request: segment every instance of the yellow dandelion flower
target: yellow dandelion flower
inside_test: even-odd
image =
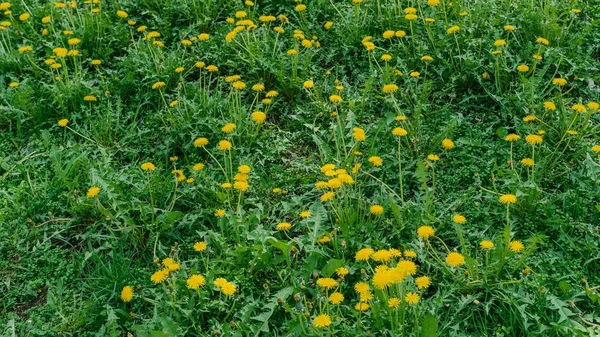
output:
[[[387,84],[386,86],[385,84],[382,90],[384,93],[393,93],[397,91],[398,90],[398,86],[394,84]]]
[[[447,29],[447,34],[453,34],[459,31],[460,29],[460,27],[456,25],[454,25]]]
[[[493,242],[488,240],[484,240],[480,242],[480,247],[485,250],[489,250],[494,248],[494,246],[495,246]]]
[[[521,160],[521,163],[525,166],[530,167],[534,166],[534,160],[531,158],[525,158]]]
[[[151,277],[151,281],[156,284],[159,284],[165,281],[169,275],[169,269],[167,268],[163,269],[162,269],[154,273]]]
[[[375,251],[371,248],[364,248],[360,250],[355,254],[355,260],[358,261],[367,261],[370,257],[371,255],[375,253]]]
[[[427,239],[435,235],[435,229],[430,226],[422,226],[417,229],[417,234],[420,238]]]
[[[415,284],[416,284],[418,289],[427,289],[431,284],[431,279],[427,276],[422,276],[415,279]]]
[[[226,140],[220,140],[218,144],[218,149],[222,151],[226,151],[231,150],[232,146],[231,142],[230,142]]]
[[[368,311],[370,307],[369,304],[360,302],[355,305],[355,310],[363,312]]]
[[[368,162],[372,164],[373,166],[378,167],[382,166],[383,162],[381,158],[377,156],[371,156],[370,158],[369,156]]]
[[[409,304],[413,305],[419,302],[420,298],[420,297],[417,293],[413,292],[408,292],[405,296],[405,301]]]
[[[541,144],[543,140],[543,139],[541,136],[532,134],[531,135],[527,135],[525,139],[528,144],[534,145]]]
[[[205,285],[205,277],[199,274],[194,274],[189,277],[186,282],[187,286],[191,289],[198,289],[203,286]]]
[[[504,194],[499,197],[499,201],[503,204],[509,205],[517,202],[517,198],[515,195],[511,194]]]
[[[332,321],[330,316],[326,314],[320,314],[313,319],[313,326],[317,328],[326,328],[332,324]],[[299,6],[303,6],[306,7],[303,5],[298,5],[296,8],[297,11]]]
[[[322,195],[320,199],[324,202],[329,201],[333,199],[335,195],[335,192],[333,192],[329,191],[331,192],[326,192],[326,193]]]
[[[393,297],[389,299],[387,303],[390,308],[396,308],[400,305],[401,301],[399,298]]]
[[[463,255],[457,252],[451,252],[446,256],[445,260],[448,265],[455,268],[460,266],[464,264],[465,263],[465,259]]]
[[[126,286],[122,289],[120,297],[121,296],[122,301],[126,303],[131,301],[132,300],[134,296],[134,292],[133,287],[129,286]]]
[[[371,205],[370,208],[370,213],[374,215],[382,215],[384,212],[384,208],[382,206],[378,205]]]
[[[517,253],[523,251],[524,247],[525,248],[523,244],[519,241],[512,241],[509,243],[509,247],[510,251]]]
[[[287,222],[284,222],[277,224],[276,229],[278,231],[287,231],[291,229],[291,224]]]
[[[567,84],[567,80],[563,78],[556,78],[552,80],[552,84],[556,85],[561,87]]]
[[[365,141],[366,137],[364,130],[360,128],[353,128],[353,138],[357,141],[362,142],[360,141]]]
[[[96,186],[93,186],[89,188],[86,195],[88,198],[92,198],[97,197],[101,190],[100,188]]]
[[[333,305],[338,305],[343,302],[344,298],[343,294],[342,294],[339,292],[335,292],[331,294],[328,299],[330,303],[335,304]]]
[[[207,248],[207,243],[204,241],[201,241],[194,243],[193,247],[195,251],[200,252],[202,252],[206,250]]]

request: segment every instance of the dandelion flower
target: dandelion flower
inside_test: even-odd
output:
[[[218,149],[222,151],[224,151],[231,150],[232,146],[232,145],[229,141],[225,140],[220,140],[218,144]]]
[[[460,27],[456,25],[454,25],[447,29],[447,34],[453,34],[459,31],[460,29]]]
[[[377,156],[371,156],[368,160],[373,166],[378,167],[382,166],[383,162],[381,158]]]
[[[357,142],[365,141],[366,137],[364,130],[360,128],[354,128],[353,131],[353,137]]]
[[[124,286],[121,292],[121,297],[122,301],[126,303],[131,301],[134,296],[134,292],[133,287],[129,286]]]
[[[398,90],[398,86],[394,84],[387,84],[386,86],[385,84],[382,90],[384,93],[393,93],[397,91]]]
[[[522,73],[529,71],[529,66],[522,64],[517,67],[517,70]]]
[[[165,281],[167,278],[169,274],[169,269],[165,268],[154,273],[151,277],[151,281],[155,283],[155,284],[159,284]]]
[[[517,202],[517,198],[515,195],[511,194],[504,194],[499,197],[499,201],[503,204],[509,205]]]
[[[298,12],[302,12],[306,10],[307,6],[303,4],[298,4],[295,8],[296,11]]]
[[[552,102],[546,101],[548,102],[544,102],[543,105],[545,109],[553,111],[556,110],[556,105]]]
[[[344,298],[343,294],[342,294],[339,292],[335,292],[331,294],[328,299],[330,303],[334,304],[335,305],[339,305],[342,301],[343,303]]]
[[[453,141],[451,139],[445,138],[447,139],[442,140],[442,146],[443,148],[448,150],[453,148],[455,146]]]
[[[330,240],[329,236],[325,235],[321,237],[318,240],[319,243],[324,244],[328,242],[330,242]]]
[[[375,251],[371,248],[364,248],[360,250],[355,254],[355,260],[358,261],[367,261],[370,257],[371,255],[375,253]]]
[[[338,103],[342,102],[342,98],[338,95],[331,95],[329,98],[332,103]]]
[[[531,134],[533,135],[527,135],[525,139],[527,142],[528,143],[532,145],[541,144],[543,140],[544,139],[540,136]]]
[[[194,274],[189,277],[186,282],[188,287],[191,289],[198,289],[201,287],[205,285],[205,277],[201,275],[197,274]]]
[[[88,198],[92,198],[97,197],[101,190],[100,188],[96,186],[93,186],[89,188],[86,195]]]
[[[153,163],[149,162],[144,162],[146,163],[141,164],[141,169],[145,171],[153,171],[157,168],[156,167]]]
[[[69,120],[67,119],[62,119],[58,121],[58,126],[62,127],[66,127],[68,124]]]
[[[226,296],[230,296],[234,294],[235,293],[237,289],[235,285],[236,284],[234,284],[230,282],[226,282],[226,283],[222,285],[220,289],[222,293],[226,295]]]
[[[236,125],[232,123],[227,123],[222,127],[221,131],[225,133],[229,133],[233,132],[236,128]]]
[[[445,260],[448,265],[455,268],[460,266],[464,264],[465,263],[465,259],[463,255],[457,252],[451,252],[446,256]]]
[[[370,208],[370,213],[374,215],[382,215],[384,212],[384,208],[382,206],[378,205],[371,205]]]
[[[338,286],[338,282],[335,280],[331,278],[319,278],[316,283],[317,283],[318,286],[323,289],[332,289]]]
[[[556,85],[561,87],[567,84],[567,80],[563,78],[556,78],[552,80],[552,84]]]
[[[333,199],[335,195],[335,192],[326,192],[326,193],[322,195],[320,199],[324,202],[329,201]]]
[[[283,223],[279,223],[276,227],[276,230],[279,231],[287,231],[291,229],[291,224],[287,222],[281,222]]]
[[[431,281],[429,277],[427,276],[423,276],[416,278],[415,281],[416,284],[418,289],[426,289],[431,285]]]
[[[395,31],[391,30],[386,30],[382,35],[383,38],[385,39],[389,39],[395,36]]]
[[[384,249],[376,251],[373,255],[372,253],[371,257],[372,259],[377,262],[385,263],[389,262],[392,258],[393,257],[390,251]]]
[[[595,154],[600,154],[600,145],[593,145],[595,146],[591,146],[593,147],[591,148],[593,152],[597,153]]]
[[[402,137],[407,135],[407,130],[404,130],[406,129],[399,127],[397,127],[392,130],[392,134],[395,136]]]
[[[433,161],[434,161],[434,162],[439,160],[439,156],[438,156],[434,154],[429,154],[427,158],[428,160]]]
[[[355,305],[355,310],[363,312],[368,311],[370,307],[369,304],[360,302]]]
[[[341,278],[345,277],[349,272],[347,268],[343,267],[340,267],[336,269],[336,274]]]
[[[250,186],[247,181],[237,181],[233,184],[233,188],[241,192],[243,192],[247,191],[250,187]]]
[[[592,102],[594,101],[590,102],[587,105],[588,108],[595,111],[596,110],[600,109],[600,104],[596,102]]]
[[[494,248],[494,243],[492,241],[486,240],[484,240],[480,242],[480,247],[485,250],[489,250]]]
[[[166,85],[165,82],[159,81],[157,82],[156,82],[152,85],[152,89],[157,89],[165,86]]]
[[[194,243],[193,247],[195,251],[200,252],[202,252],[206,250],[207,248],[207,243],[204,241],[201,241]]]
[[[549,41],[547,39],[540,37],[538,37],[536,41],[538,43],[545,45],[549,45]]]
[[[417,234],[420,238],[427,239],[435,235],[435,229],[430,226],[422,226],[417,229]]]
[[[534,166],[534,160],[531,158],[525,158],[521,160],[521,163],[525,166],[530,167]]]
[[[572,110],[582,113],[588,112],[587,111],[586,107],[582,104],[578,103],[579,104],[574,104],[571,108]]]
[[[309,217],[311,216],[311,212],[309,211],[304,211],[300,212],[299,216],[304,219]]]
[[[194,146],[200,148],[201,148],[205,147],[208,143],[208,139],[204,137],[199,137],[201,138],[197,138],[194,142]]]
[[[419,302],[420,298],[420,297],[417,293],[413,292],[408,292],[405,296],[405,301],[409,304],[413,305]]]
[[[332,324],[332,321],[330,316],[326,314],[321,314],[317,316],[316,316],[313,321],[313,326],[317,328],[326,328]],[[305,8],[305,5],[299,5],[295,8],[298,8],[298,6],[304,6]]]
[[[403,253],[404,256],[408,258],[416,258],[417,256],[417,255],[414,251],[410,250],[405,250]]]
[[[512,241],[509,243],[509,247],[510,251],[517,253],[522,251],[525,248],[523,244],[519,241]]]

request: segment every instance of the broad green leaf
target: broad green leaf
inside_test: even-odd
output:
[[[321,272],[322,276],[325,277],[330,277],[335,271],[337,269],[343,266],[344,264],[344,260],[336,259],[330,259],[327,263],[323,268]]]
[[[437,337],[437,321],[434,315],[430,313],[427,313],[423,318],[421,330],[421,337]]]

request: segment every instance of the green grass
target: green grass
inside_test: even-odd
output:
[[[252,6],[234,0],[106,1],[69,5],[33,0],[0,5],[0,190],[0,331],[2,336],[402,336],[600,336],[600,236],[598,228],[600,179],[598,92],[600,6],[592,1],[442,1],[435,7],[424,1],[306,1],[307,10],[297,11],[299,2],[263,0]],[[396,249],[403,253],[387,261],[356,261],[356,252],[370,247],[383,256]],[[465,262],[453,268],[445,259],[450,250],[460,253]],[[205,276],[205,285],[191,290],[186,281],[193,274]],[[172,266],[165,282],[151,282],[151,274]],[[345,296],[341,305],[328,304],[327,296],[336,290]],[[435,237],[419,238],[416,230],[425,225],[435,229]],[[232,295],[213,283],[220,277],[236,287]],[[317,280],[331,277],[338,283],[332,290],[318,286]],[[498,199],[501,194],[513,194],[518,201],[506,207]],[[120,296],[125,286],[133,287],[134,297],[125,303]],[[250,115],[258,110],[267,114],[264,123],[255,123]],[[358,294],[353,285],[366,281],[370,294]],[[319,327],[317,316],[325,314],[332,320],[328,327]],[[526,135],[542,135],[543,143],[531,146]],[[419,303],[409,304],[404,298],[409,291],[419,295]],[[229,19],[256,27],[237,31]],[[417,277],[428,276],[432,285],[418,288]],[[233,143],[230,151],[217,150],[221,139]],[[79,51],[77,56],[61,56],[59,47]],[[408,135],[399,138],[391,134],[395,127],[405,128]],[[404,16],[414,6],[418,19],[409,22]],[[365,141],[353,138],[355,127],[365,131]],[[239,165],[250,165],[248,176],[237,175]],[[194,242],[206,241],[206,251],[194,251]],[[392,296],[402,299],[397,309],[387,305]],[[346,171],[321,172],[326,163]],[[372,204],[383,206],[383,214],[370,214]],[[489,252],[480,247],[482,239],[494,242]],[[227,122],[237,126],[230,134],[220,130]],[[504,138],[513,132],[522,138],[510,144]],[[370,306],[364,313],[355,308],[361,299]],[[390,83],[399,86],[393,95],[382,88]],[[452,221],[456,213],[467,217],[463,225]],[[205,147],[194,146],[199,136],[209,139]],[[97,196],[85,196],[93,185],[101,189]],[[275,230],[283,221],[291,224],[290,231]],[[157,168],[146,172],[140,166],[149,161]],[[533,168],[521,164],[523,158],[534,158]],[[380,156],[383,166],[372,165],[371,156]],[[451,139],[455,147],[443,149],[443,139]],[[555,78],[567,79],[564,87],[553,84]],[[331,200],[320,199],[328,191],[336,192]],[[243,90],[234,89],[235,80],[247,85]],[[330,182],[325,189],[315,188],[318,181]],[[343,101],[334,104],[329,96],[338,94]],[[251,89],[254,84],[264,84],[264,92]],[[452,35],[447,30],[454,24],[461,28]],[[237,11],[245,11],[247,17],[234,19]],[[396,32],[394,38],[383,38],[387,30]],[[521,74],[516,67],[524,64],[530,68]],[[201,33],[210,34],[207,41],[198,40]],[[555,111],[544,106],[544,102],[555,103]],[[222,183],[243,182],[228,189]],[[343,277],[337,271],[341,266],[349,271]],[[302,220],[300,212],[309,210],[311,215]],[[57,124],[68,118],[68,128]],[[171,257],[177,265],[162,262]]]

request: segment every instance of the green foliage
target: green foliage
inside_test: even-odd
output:
[[[1,3],[0,28],[0,330],[3,336],[424,336],[600,336],[600,244],[597,220],[600,213],[600,120],[598,110],[600,8],[594,2],[536,1],[309,1],[151,0],[49,2],[34,0]],[[514,203],[499,198],[505,194],[515,197]],[[344,295],[337,304],[332,293]],[[368,290],[354,288],[364,281]]]

